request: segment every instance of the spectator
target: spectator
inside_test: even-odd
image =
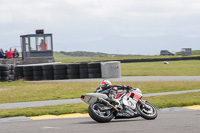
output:
[[[4,53],[2,48],[0,51],[0,58],[4,58]]]
[[[19,57],[19,53],[15,47],[13,54],[13,58],[18,58]]]
[[[6,57],[7,58],[13,58],[13,54],[14,50],[13,52],[11,48],[10,47],[10,51],[7,52]]]
[[[7,52],[9,51],[5,50],[4,54],[4,58],[6,58]]]

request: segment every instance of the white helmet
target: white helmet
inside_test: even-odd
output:
[[[104,80],[100,83],[100,87],[104,89],[111,87],[109,86],[113,84],[108,80]]]

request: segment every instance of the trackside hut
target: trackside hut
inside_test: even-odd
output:
[[[38,30],[36,30],[36,34],[32,34],[22,35],[20,36],[22,51],[22,59],[23,61],[30,60],[32,58],[39,59],[43,58],[44,59],[46,58],[54,60],[53,59],[53,47],[52,34],[45,34],[44,35],[43,30],[39,30],[42,32],[38,32]]]

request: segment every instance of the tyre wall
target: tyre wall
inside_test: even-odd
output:
[[[67,64],[66,67],[66,78],[69,79],[79,79],[80,78],[79,65],[80,64]]]
[[[45,64],[39,65],[35,65],[37,64],[31,65],[21,65],[17,66],[9,65],[0,65],[0,81],[12,81],[22,79],[29,81],[46,80],[54,80],[73,79],[77,79],[98,78],[117,78],[121,76],[121,69],[120,62],[116,61],[112,61],[114,62],[96,62],[90,63],[84,62],[86,63],[72,64],[51,64],[43,65]]]
[[[24,66],[23,69],[23,74],[24,78],[23,76],[24,80],[30,81],[34,80],[33,70],[33,66]]]
[[[79,70],[80,78],[82,79],[89,78],[88,71],[88,63],[80,63],[79,66]]]
[[[53,65],[44,65],[42,66],[43,74],[43,79],[46,80],[54,80],[54,69]]]
[[[16,66],[14,70],[15,75],[14,73],[14,79],[16,80],[23,79],[24,76],[23,71],[23,67],[21,66]]]
[[[66,70],[66,64],[56,64],[58,65],[53,65],[53,69],[54,79],[56,80],[67,79]]]
[[[14,66],[12,65],[0,65],[0,81],[4,82],[5,80],[5,82],[8,81],[14,81],[15,80],[14,75],[15,75]]]
[[[88,77],[91,78],[101,78],[102,77],[101,72],[101,62],[96,62],[98,63],[88,63]]]

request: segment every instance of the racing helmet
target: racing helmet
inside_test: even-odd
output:
[[[106,89],[110,87],[111,84],[112,86],[112,83],[108,80],[103,80],[100,84],[100,86],[101,88]]]

